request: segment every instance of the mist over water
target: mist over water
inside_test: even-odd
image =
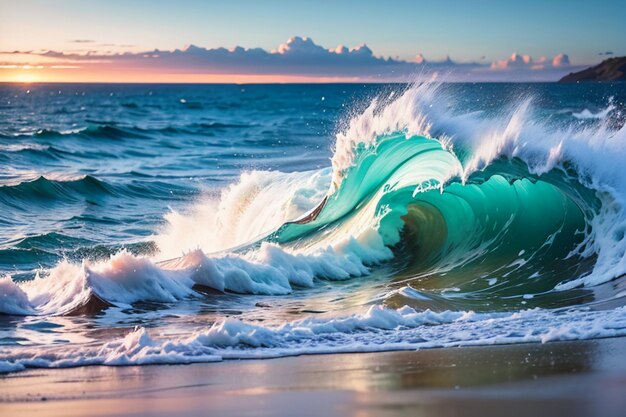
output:
[[[0,95],[0,284],[0,370],[88,364],[172,363],[343,351],[364,351],[607,337],[626,334],[626,280],[626,173],[625,86],[620,84],[565,85],[555,84],[426,84],[418,85],[287,85],[283,86],[79,85],[2,86]]]

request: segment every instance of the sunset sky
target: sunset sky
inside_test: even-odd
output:
[[[527,1],[514,3],[497,1],[445,1],[431,2],[390,0],[381,2],[344,1],[340,2],[256,1],[206,2],[180,1],[70,1],[0,0],[0,82],[66,81],[87,82],[266,82],[405,81],[437,73],[440,78],[459,81],[556,80],[561,76],[607,58],[626,54],[626,9],[620,1]]]

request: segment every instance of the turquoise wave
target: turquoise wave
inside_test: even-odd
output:
[[[583,256],[579,250],[601,205],[594,191],[582,185],[574,173],[560,168],[540,176],[531,173],[525,163],[516,158],[496,160],[483,170],[462,179],[464,161],[439,141],[419,136],[407,137],[401,133],[378,138],[375,146],[358,148],[353,166],[343,172],[340,186],[317,208],[302,219],[285,224],[270,236],[268,240],[297,247],[319,245],[338,236],[356,236],[355,228],[362,228],[365,221],[371,224],[394,254],[393,259],[385,268],[391,268],[396,287],[408,286],[426,294],[423,298],[435,302],[442,294],[453,303],[460,300],[493,306],[493,301],[507,308],[515,304],[534,304],[549,307],[585,300],[586,294],[565,292],[555,297],[552,291],[559,283],[567,282],[590,272],[594,264],[594,256]],[[412,301],[402,297],[402,304]]]

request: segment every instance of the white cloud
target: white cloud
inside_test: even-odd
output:
[[[561,67],[569,67],[570,63],[568,55],[562,53],[557,55],[550,60],[543,56],[535,60],[529,55],[514,53],[509,58],[502,60],[496,61],[491,64],[491,69],[496,70],[517,70],[521,69],[540,70],[552,67],[554,68]]]
[[[517,68],[524,67],[532,65],[533,59],[528,55],[522,55],[517,53],[513,53],[509,58],[502,60],[493,62],[491,65],[491,69],[502,69]]]
[[[287,42],[280,45],[277,50],[277,54],[292,55],[326,55],[329,51],[318,45],[314,43],[311,38],[306,37],[292,36]]]

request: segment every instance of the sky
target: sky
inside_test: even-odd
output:
[[[555,80],[568,73],[595,64],[608,57],[626,55],[626,8],[623,1],[532,0],[518,1],[408,1],[396,0],[374,1],[258,1],[236,0],[225,1],[57,0],[0,0],[0,81],[207,82],[399,81],[433,76],[462,81],[529,81]]]

